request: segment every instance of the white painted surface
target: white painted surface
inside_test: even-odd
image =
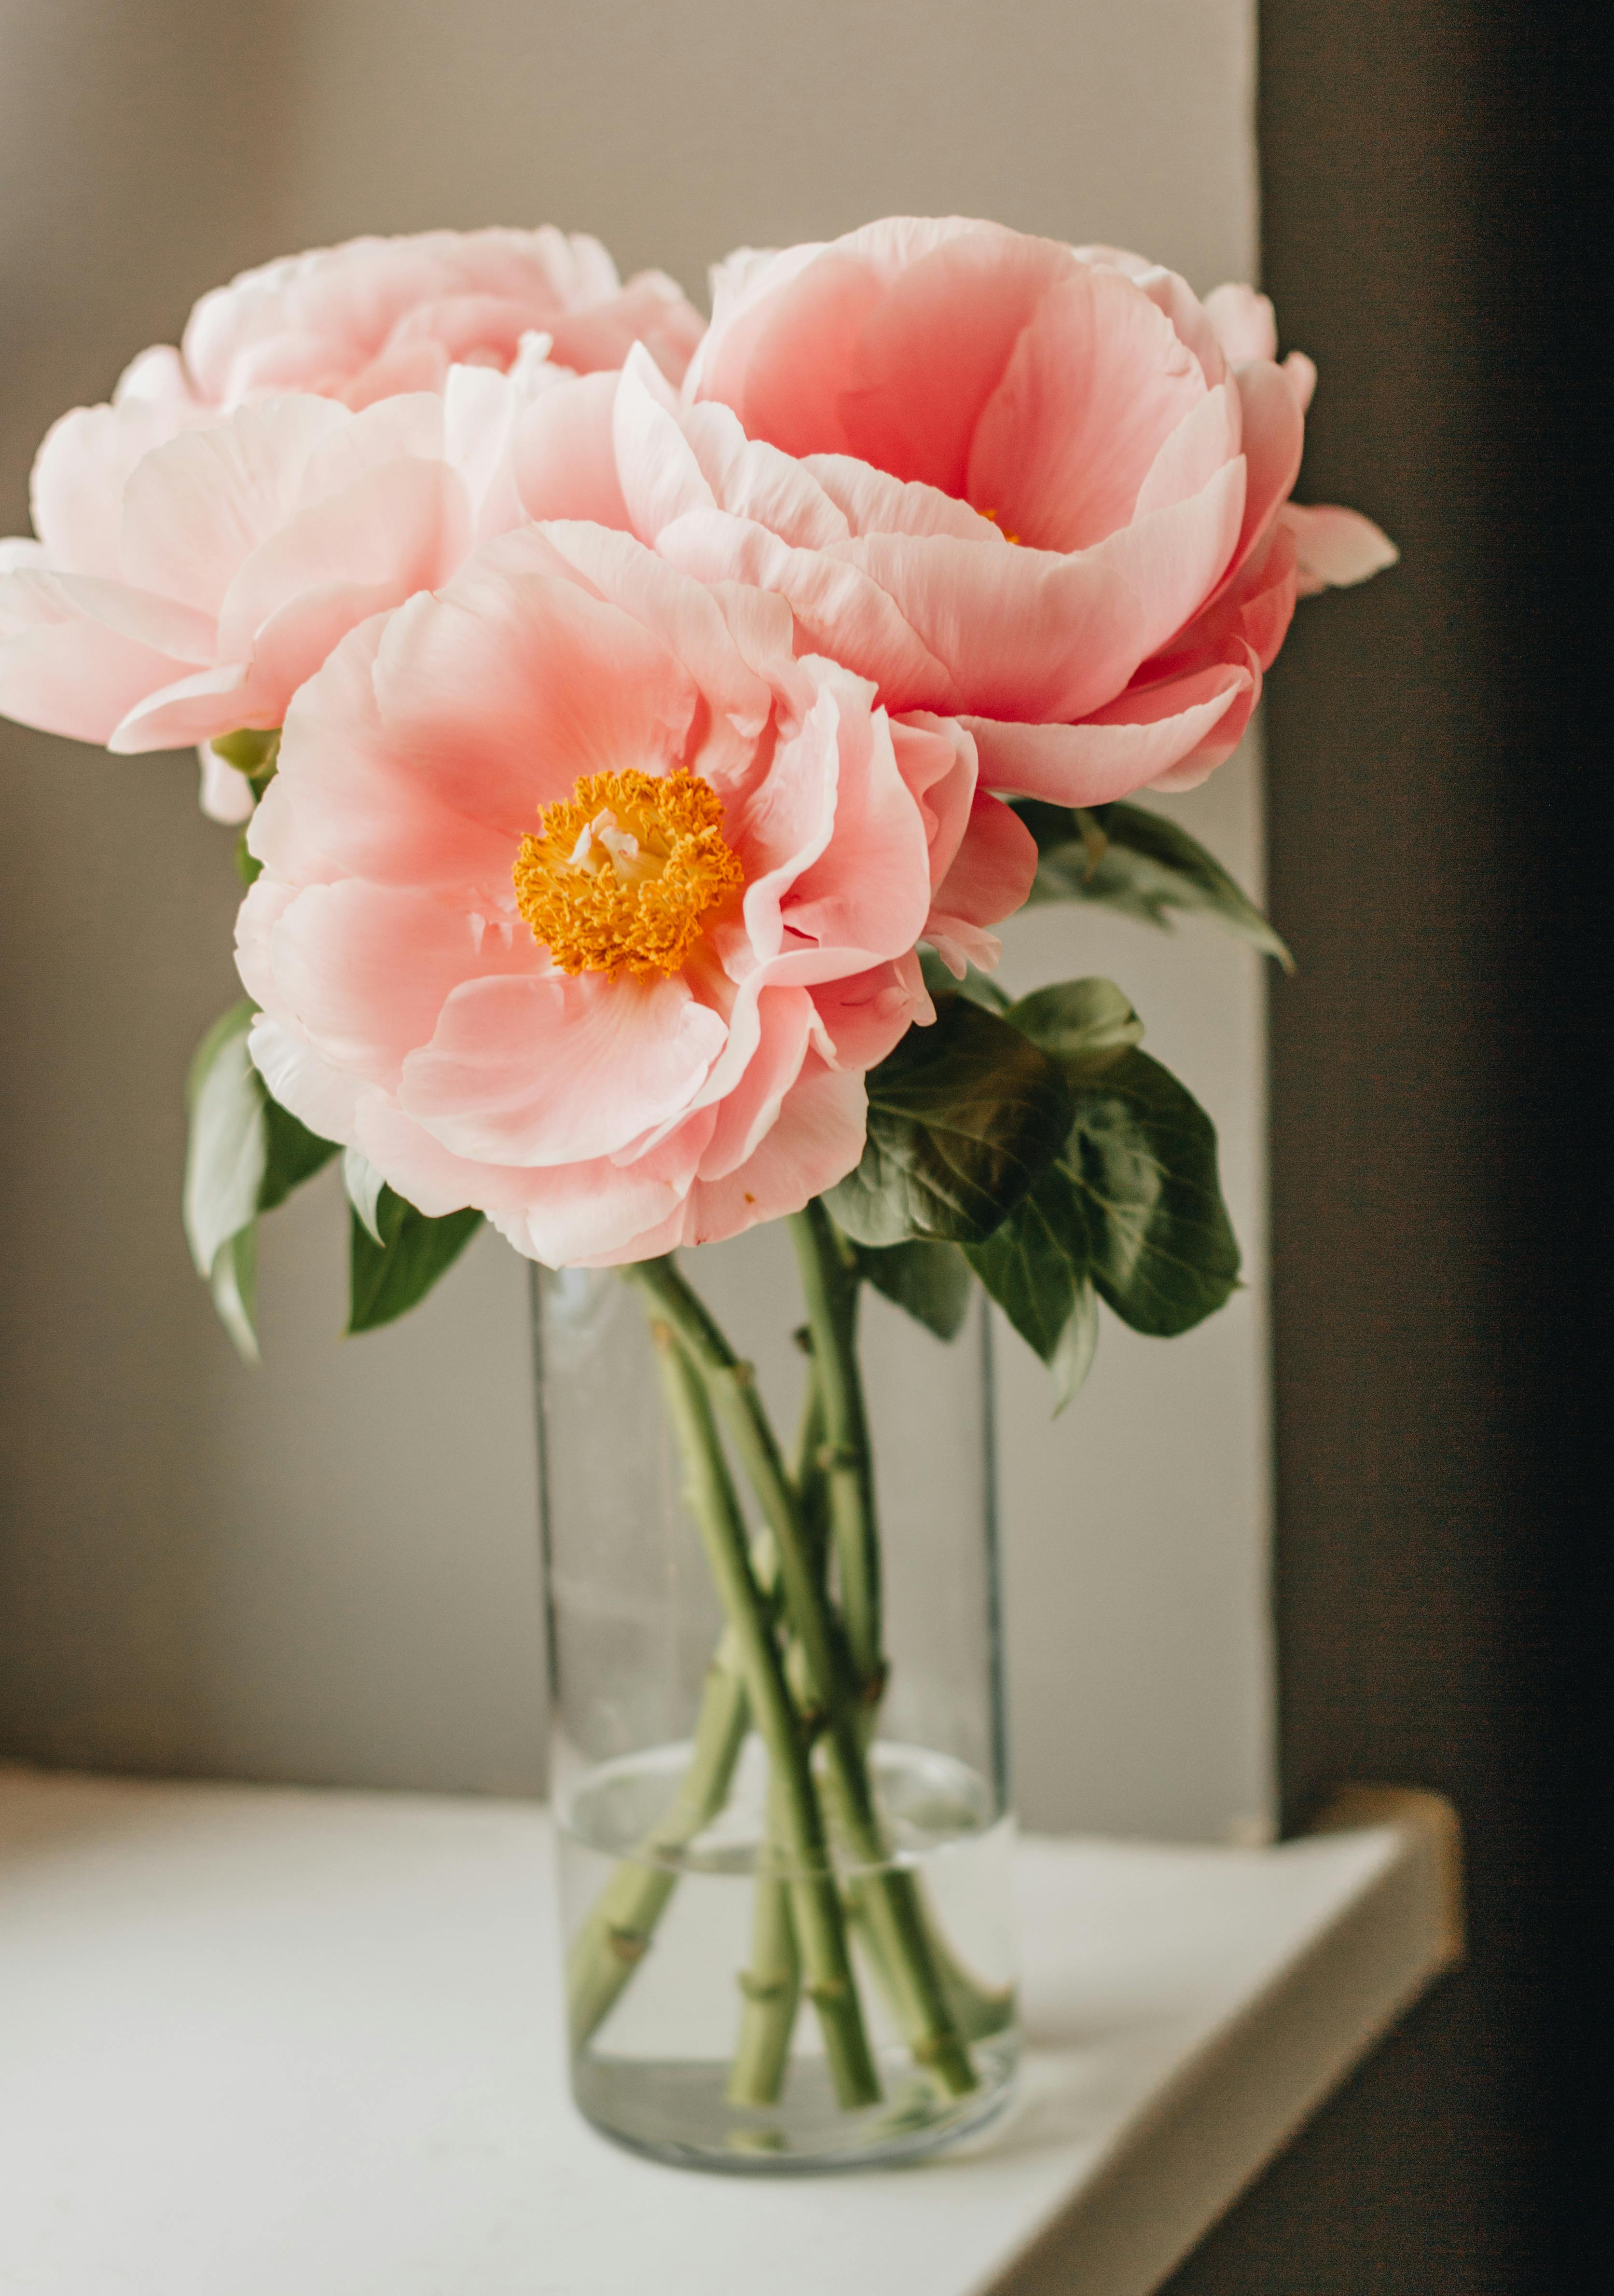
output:
[[[1029,2051],[1021,2098],[991,2131],[923,2169],[802,2182],[706,2177],[630,2159],[580,2123],[564,2096],[547,1817],[528,1805],[109,1781],[0,1774],[0,2289],[7,2296],[1144,2296],[1446,1958],[1453,1917],[1434,1836],[1413,1824],[1369,1825],[1265,1852],[1029,1840],[1017,1867]]]
[[[537,1791],[544,1769],[524,1270],[487,1240],[408,1327],[340,1344],[344,1215],[330,1177],[268,1224],[263,1251],[265,1369],[237,1366],[190,1271],[177,1220],[182,1081],[191,1045],[235,988],[226,954],[234,888],[225,834],[195,816],[192,760],[110,760],[2,727],[7,835],[0,852],[1,1066],[25,1120],[0,1140],[0,1185],[12,1245],[0,1334],[0,1747],[77,1764],[366,1784]],[[0,256],[16,338],[0,418],[12,521],[35,440],[61,405],[102,395],[141,341],[176,332],[192,296],[238,265],[360,230],[549,217],[601,232],[627,266],[661,262],[699,291],[705,264],[739,241],[820,236],[891,209],[977,211],[1065,237],[1131,240],[1207,286],[1256,266],[1252,0],[695,0],[660,12],[631,0],[313,0],[245,13],[192,0],[32,2],[7,12],[0,90]],[[1271,1808],[1261,993],[1256,960],[1202,927],[1173,938],[1068,911],[1017,929],[1011,978],[1113,972],[1218,1124],[1251,1288],[1187,1341],[1139,1341],[1108,1319],[1092,1384],[1056,1425],[1041,1372],[1011,1336],[1003,1343],[1008,1622],[1020,1799],[1033,1824],[1195,1838],[1261,1824]],[[1259,873],[1258,776],[1245,757],[1180,808],[1246,882]]]

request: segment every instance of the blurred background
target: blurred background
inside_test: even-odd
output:
[[[1605,263],[1585,236],[1602,172],[1607,27],[1590,7],[1254,0],[823,0],[811,12],[767,0],[0,0],[0,531],[25,531],[28,463],[55,414],[103,398],[135,350],[177,336],[194,296],[249,263],[360,232],[548,220],[602,235],[625,270],[659,264],[703,300],[705,266],[735,244],[824,237],[884,211],[978,212],[1052,235],[1134,244],[1205,288],[1264,274],[1284,336],[1322,365],[1301,496],[1356,504],[1400,540],[1404,566],[1369,588],[1305,607],[1270,688],[1267,798],[1254,742],[1180,812],[1259,898],[1270,812],[1270,903],[1302,966],[1267,993],[1252,956],[1211,934],[1049,915],[1016,930],[1010,980],[1109,972],[1217,1122],[1250,1283],[1220,1317],[1167,1348],[1106,1322],[1095,1374],[1062,1421],[1015,1340],[1002,1344],[1010,1673],[1020,1804],[1034,1826],[1256,1841],[1348,1778],[1430,1784],[1457,1799],[1471,1847],[1474,1953],[1177,2276],[1178,2296],[1588,2289],[1607,2104],[1607,1582],[1601,1484],[1584,1496],[1598,1425],[1602,1054],[1591,1039],[1606,832],[1596,669],[1606,654]],[[113,759],[3,726],[0,1400],[0,1755],[79,1767],[523,1793],[542,1791],[543,1700],[525,1269],[486,1238],[408,1324],[341,1344],[345,1214],[332,1175],[266,1226],[260,1370],[237,1365],[191,1271],[178,1223],[184,1069],[201,1029],[233,996],[229,839],[198,814],[191,758]],[[1569,2102],[1595,2075],[1602,2120]]]

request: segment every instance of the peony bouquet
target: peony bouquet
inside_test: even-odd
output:
[[[684,1816],[722,1809],[749,1725],[766,1749],[774,1878],[756,1886],[799,1988],[752,1989],[730,2090],[754,2105],[776,2094],[799,1993],[813,2003],[838,2103],[854,2112],[879,2095],[851,1931],[926,2081],[954,2098],[977,2083],[971,2045],[992,2026],[909,1874],[889,1862],[867,1754],[886,1680],[858,1301],[871,1286],[943,1337],[957,1330],[977,1280],[1070,1396],[1093,1355],[1100,1300],[1136,1330],[1177,1333],[1223,1303],[1239,1268],[1207,1116],[1148,1054],[1126,994],[1093,978],[1009,999],[993,984],[997,924],[1031,900],[1100,902],[1155,922],[1197,911],[1282,959],[1282,944],[1214,858],[1136,793],[1191,788],[1236,747],[1299,595],[1372,575],[1396,554],[1364,518],[1292,502],[1315,370],[1298,351],[1279,364],[1272,307],[1246,286],[1197,298],[1178,275],[1116,249],[1061,245],[979,222],[896,218],[823,245],[738,252],[716,270],[709,325],[660,274],[621,282],[598,243],[547,229],[363,241],[267,266],[201,299],[178,347],[143,352],[107,404],[67,414],[38,451],[32,538],[0,545],[0,709],[28,724],[128,753],[198,745],[204,809],[238,830],[240,1003],[209,1031],[193,1063],[184,1218],[193,1255],[238,1345],[250,1354],[258,1218],[339,1153],[351,1204],[351,1329],[383,1324],[422,1298],[482,1222],[551,1269],[619,1268],[649,1312],[673,1432],[727,1624],[683,1784]],[[809,1434],[789,1464],[758,1392],[676,1255],[774,1219],[789,1222],[806,1306]],[[633,1979],[667,1898],[652,1867],[626,1864],[607,1883],[571,1954],[573,2037],[584,2043]],[[736,1465],[761,1518],[748,1530]]]

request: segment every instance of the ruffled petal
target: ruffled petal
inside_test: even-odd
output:
[[[1300,595],[1309,595],[1327,586],[1345,586],[1359,583],[1398,562],[1399,550],[1374,523],[1358,512],[1336,505],[1299,505],[1289,502],[1281,515],[1294,544]]]
[[[121,579],[120,527],[125,485],[144,455],[173,437],[195,417],[184,405],[153,403],[136,398],[122,404],[76,409],[59,419],[46,434],[34,463],[30,488],[33,523],[53,566],[116,581]]]
[[[395,1090],[408,1054],[432,1042],[449,996],[467,982],[547,973],[547,963],[520,919],[501,928],[420,890],[349,881],[308,887],[283,909],[270,929],[267,944],[277,1010],[291,1012],[313,1048],[332,1065],[367,1084]]]
[[[405,1062],[399,1104],[455,1152],[499,1163],[549,1166],[610,1154],[691,1103],[725,1039],[725,1025],[676,978],[643,982],[627,977],[554,972],[540,977],[470,981],[449,995],[430,1044]]]
[[[1187,421],[1207,393],[1200,365],[1156,306],[1118,272],[1073,263],[1040,301],[1015,344],[1001,380],[983,407],[969,450],[963,484],[954,488],[981,509],[992,509],[1004,531],[1041,550],[1078,551],[1102,540],[1132,519],[1141,488],[1167,439]]]
[[[1152,783],[1202,749],[1232,716],[1241,729],[1258,693],[1258,666],[1250,660],[1218,664],[1157,687],[1127,693],[1102,716],[1077,725],[1024,725],[969,718],[963,720],[978,743],[982,781],[994,789],[1075,807],[1111,802]]]
[[[834,1185],[855,1167],[862,1153],[866,1127],[866,1091],[861,1075],[830,1070],[810,1054],[773,1125],[750,1158],[734,1171],[714,1181],[697,1179],[686,1198],[679,1240],[690,1246],[720,1241],[761,1222],[788,1216]],[[643,1256],[638,1250],[610,1256],[612,1259]]]
[[[185,673],[187,666],[114,629],[85,612],[78,586],[37,567],[22,566],[0,575],[0,711],[20,723],[70,738],[105,745],[130,708]]]

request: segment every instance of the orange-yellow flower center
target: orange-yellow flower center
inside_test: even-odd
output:
[[[997,524],[997,513],[995,508],[988,508],[980,513],[988,521]],[[1019,546],[1021,538],[1016,534],[1004,531],[1004,538],[1010,545]]]
[[[715,913],[744,886],[742,865],[722,836],[723,802],[707,781],[681,770],[662,777],[633,769],[578,777],[571,799],[544,808],[539,833],[524,836],[512,872],[520,913],[564,972],[629,971],[640,979],[678,972]]]

